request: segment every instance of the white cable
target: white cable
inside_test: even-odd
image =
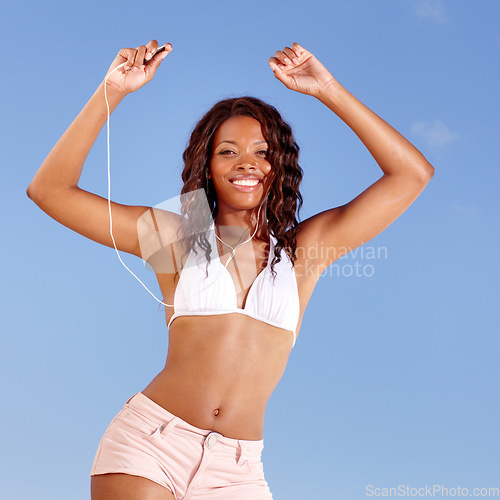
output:
[[[230,256],[226,262],[227,263],[223,266],[227,269],[227,267],[230,261],[234,256],[237,248],[247,242],[251,240],[256,233],[258,228],[259,219],[260,213],[261,208],[264,201],[263,201],[259,207],[259,211],[258,211],[256,228],[252,236],[245,241],[239,244],[234,248],[232,246],[225,242],[217,235],[216,230],[214,233],[217,238],[224,244],[232,249],[231,255]]]
[[[109,105],[107,97],[106,84],[109,77],[112,73],[125,65],[125,63],[123,63],[118,66],[106,76],[104,83],[104,92],[107,109],[107,152],[108,174],[108,204],[110,224],[110,234],[115,250],[120,261],[123,265],[142,285],[159,303],[169,307],[174,307],[174,305],[167,304],[157,298],[142,281],[138,278],[134,272],[130,270],[122,260],[116,245],[112,230],[112,220],[110,188],[110,157],[109,124],[110,112]]]

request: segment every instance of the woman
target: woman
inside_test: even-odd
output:
[[[164,210],[160,215],[162,227],[191,236],[173,260],[176,272],[168,272],[157,262],[153,265],[165,301],[169,331],[169,347],[165,367],[144,390],[131,397],[106,430],[97,451],[91,473],[91,499],[272,499],[263,471],[261,459],[264,414],[267,402],[283,373],[310,297],[321,273],[336,260],[381,233],[410,206],[433,176],[434,169],[417,149],[389,125],[350,94],[310,52],[295,43],[268,59],[275,77],[289,89],[315,97],[342,119],[358,136],[383,171],[382,177],[349,203],[324,211],[297,224],[296,213],[302,201],[298,188],[303,175],[298,163],[298,149],[290,130],[274,108],[254,98],[229,99],[217,104],[196,126],[184,155],[183,194],[202,189],[214,219],[207,232],[188,229],[186,218]],[[172,46],[157,54],[158,43],[154,39],[145,46],[120,51],[99,88],[44,161],[27,190],[28,196],[53,218],[94,241],[112,247],[107,200],[77,187],[84,161],[107,117],[104,89],[112,112],[124,97],[149,82]],[[116,248],[144,259],[149,234],[157,234],[158,212],[144,206],[128,206],[112,203],[113,231]],[[206,259],[200,267],[196,255]]]

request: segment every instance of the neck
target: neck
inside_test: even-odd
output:
[[[251,210],[241,210],[235,211],[219,210],[214,222],[219,229],[223,226],[225,235],[237,238],[244,236],[248,237],[254,234],[253,239],[266,239],[268,232],[267,218],[265,216],[266,209],[262,206],[259,213],[258,207]]]

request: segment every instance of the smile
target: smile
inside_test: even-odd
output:
[[[256,190],[261,183],[261,181],[257,180],[253,180],[248,179],[250,180],[238,180],[230,181],[236,189],[241,190],[239,191],[250,192]]]

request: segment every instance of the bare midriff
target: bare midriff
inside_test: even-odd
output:
[[[182,316],[175,319],[169,329],[169,346],[165,367],[142,392],[146,396],[173,414],[196,427],[217,432],[229,438],[248,440],[259,440],[263,438],[263,428],[265,409],[270,396],[283,375],[293,343],[293,332],[269,325],[239,313],[210,316]]]

